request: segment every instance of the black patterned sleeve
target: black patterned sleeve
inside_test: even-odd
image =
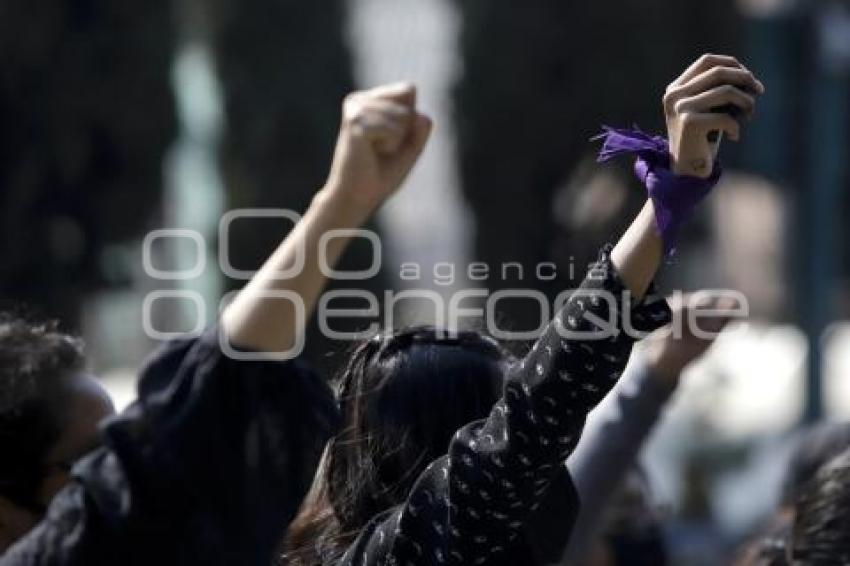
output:
[[[606,395],[620,376],[636,339],[669,321],[670,312],[666,302],[651,291],[641,302],[632,301],[610,260],[610,247],[606,247],[578,290],[573,293],[548,326],[529,354],[511,369],[504,386],[503,396],[494,406],[488,418],[470,424],[459,430],[450,444],[448,454],[433,462],[421,475],[404,504],[372,520],[345,555],[342,563],[363,564],[499,564],[544,496],[577,443],[587,414]]]

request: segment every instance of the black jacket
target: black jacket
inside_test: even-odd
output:
[[[580,290],[572,295],[541,336],[530,353],[513,367],[506,380],[502,397],[494,406],[488,418],[470,423],[456,432],[446,455],[436,460],[421,474],[404,503],[384,512],[370,521],[340,559],[328,561],[341,566],[452,564],[463,565],[535,563],[528,550],[541,551],[537,560],[548,561],[567,542],[578,503],[574,493],[559,504],[552,498],[565,496],[564,489],[572,486],[563,464],[578,442],[587,414],[618,381],[639,331],[650,331],[668,322],[671,314],[665,301],[652,292],[640,303],[632,302],[609,257],[607,248],[588,274]],[[540,532],[534,525],[549,525],[549,533]],[[544,510],[544,503],[554,507]]]
[[[103,427],[104,446],[80,461],[72,471],[73,480],[53,501],[43,522],[0,557],[0,566],[73,565],[87,566],[162,565],[271,565],[282,531],[292,519],[311,480],[324,443],[337,426],[337,413],[331,392],[324,383],[297,361],[279,362],[235,361],[220,351],[216,327],[197,339],[171,342],[151,358],[141,373],[138,401]]]

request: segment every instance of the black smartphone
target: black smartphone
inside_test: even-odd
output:
[[[740,121],[740,118],[744,111],[740,107],[733,104],[726,104],[726,105],[715,107],[711,109],[711,113],[724,113],[729,115],[736,120]],[[718,130],[715,130],[708,133],[708,140],[712,143],[719,143],[722,138],[722,131]]]
[[[740,123],[743,113],[743,109],[735,104],[728,104],[712,108],[710,112],[717,113],[724,113],[729,115]],[[723,132],[719,130],[708,132],[708,141],[717,145],[715,152],[718,150],[723,137]],[[748,88],[741,88],[750,95],[755,95],[755,92]]]

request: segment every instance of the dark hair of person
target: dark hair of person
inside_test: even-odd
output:
[[[298,516],[289,528],[284,546],[285,562],[289,564],[316,564],[333,560],[351,543],[367,522],[377,514],[403,502],[418,477],[432,461],[445,454],[456,430],[471,422],[486,417],[501,394],[507,355],[495,340],[474,331],[449,332],[420,326],[385,335],[381,335],[358,345],[337,382],[343,429],[328,443],[313,485]]]
[[[788,549],[791,536],[792,521],[788,513],[780,511],[773,516],[742,543],[738,549],[732,563],[736,566],[788,566]]]
[[[800,555],[811,555],[808,559],[793,563],[819,564],[812,551],[801,548],[811,544],[816,533],[805,534],[806,524],[810,524],[818,531],[821,527],[815,526],[818,521],[828,521],[827,516],[822,513],[826,509],[815,505],[827,484],[818,472],[825,473],[825,466],[846,451],[850,445],[850,423],[820,423],[802,431],[795,439],[794,449],[789,460],[788,470],[782,492],[782,508],[742,546],[735,564],[742,566],[784,566],[791,564],[792,544],[797,540]],[[795,521],[795,514],[803,514]],[[850,529],[850,522],[845,522],[846,527]]]
[[[841,453],[850,446],[850,423],[820,423],[803,431],[796,440],[795,448],[790,459],[788,472],[783,491],[783,503],[787,505],[793,505],[803,489],[811,480],[822,466]]]
[[[0,452],[2,459],[0,466],[0,494],[16,504],[30,508],[39,508],[38,494],[45,472],[45,455],[60,436],[63,423],[62,403],[63,381],[66,376],[83,368],[85,363],[81,341],[59,331],[56,322],[33,322],[13,314],[0,313]]]
[[[850,448],[823,466],[803,491],[797,500],[791,538],[791,563],[797,564],[830,566],[850,564]]]

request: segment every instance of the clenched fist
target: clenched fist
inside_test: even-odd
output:
[[[371,211],[379,206],[398,189],[418,159],[430,135],[432,124],[430,118],[418,112],[416,106],[416,87],[408,83],[397,83],[351,94],[344,100],[342,122],[327,186],[333,192],[334,197],[344,199],[347,203]]]
[[[740,139],[739,118],[749,119],[755,109],[756,97],[764,93],[764,85],[735,58],[721,55],[703,55],[666,89],[663,102],[671,154],[671,167],[675,174],[708,178],[711,174],[718,149],[716,132],[725,132],[734,142]]]

